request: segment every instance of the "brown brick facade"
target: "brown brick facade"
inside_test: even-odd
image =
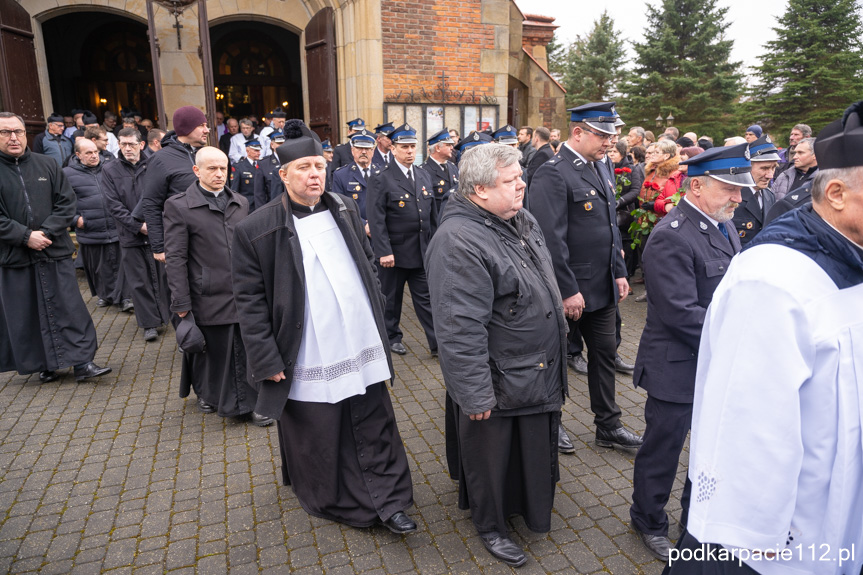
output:
[[[494,95],[494,74],[480,72],[481,50],[494,48],[494,26],[482,23],[482,9],[480,0],[381,0],[382,42],[383,50],[384,96],[386,101],[408,101],[412,90],[417,101],[442,101],[440,97],[434,98],[422,97],[421,89],[431,92],[440,87],[442,73],[446,75],[447,90],[459,92],[465,89],[467,94],[473,91],[477,96]]]

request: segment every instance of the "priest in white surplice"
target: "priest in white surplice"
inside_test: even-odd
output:
[[[863,125],[863,102],[858,102],[820,132],[814,146],[820,166],[812,184],[812,202],[773,220],[731,264],[709,307],[701,340],[693,412],[689,475],[693,485],[688,526],[676,550],[684,557],[711,544],[710,560],[674,561],[670,570],[673,575],[728,573],[858,575],[863,565]]]
[[[372,262],[373,256],[356,203],[350,198],[324,192],[326,166],[319,139],[299,120],[290,120],[285,127],[286,142],[276,149],[286,193],[254,212],[237,227],[233,245],[232,272],[234,291],[252,380],[260,388],[257,412],[278,419],[284,484],[291,484],[300,504],[309,514],[359,527],[381,524],[396,533],[410,533],[417,527],[404,511],[412,505],[412,484],[406,455],[385,381],[392,379],[392,366],[383,318],[384,301]]]

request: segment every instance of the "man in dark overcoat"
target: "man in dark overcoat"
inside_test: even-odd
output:
[[[379,173],[374,173],[369,183],[366,212],[368,217],[373,249],[379,261],[379,275],[383,292],[387,299],[385,315],[390,347],[393,352],[404,356],[407,351],[402,342],[403,334],[399,327],[405,282],[409,285],[416,315],[425,332],[431,354],[437,355],[437,343],[434,333],[426,273],[423,260],[429,241],[437,225],[437,212],[432,189],[432,183],[428,173],[413,166],[416,155],[416,132],[407,123],[395,129],[392,134],[394,161]]]
[[[731,259],[742,248],[731,221],[740,199],[741,186],[753,186],[747,151],[748,143],[731,147],[713,148],[681,163],[688,166],[689,178],[684,182],[685,196],[651,232],[643,256],[648,307],[646,324],[640,342],[633,379],[636,386],[646,390],[644,442],[636,456],[633,477],[633,503],[630,510],[633,527],[649,551],[658,558],[667,562],[670,543],[668,536],[669,521],[665,510],[677,471],[679,458],[690,426],[698,353],[703,324],[714,292],[728,269]],[[681,501],[684,510],[682,523],[686,523],[690,486],[688,479]]]
[[[247,352],[250,378],[259,387],[258,412],[278,420],[283,482],[291,485],[302,507],[312,515],[358,527],[382,523],[395,534],[416,531],[416,524],[404,513],[413,503],[411,477],[386,383],[393,375],[383,316],[384,300],[375,276],[374,259],[356,203],[351,198],[324,191],[326,167],[318,137],[298,120],[289,120],[285,127],[286,141],[275,151],[283,164],[280,172],[286,192],[239,223],[234,237],[232,267],[235,297]]]
[[[135,316],[139,327],[144,330],[144,340],[153,341],[158,338],[158,328],[169,323],[170,319],[169,307],[170,303],[165,265],[153,259],[149,243],[146,223],[133,217],[132,212],[140,200],[148,162],[143,154],[144,144],[137,128],[123,128],[118,135],[120,154],[118,161],[108,163],[103,170],[105,188],[104,196],[108,211],[114,219],[118,230],[122,267],[125,283],[135,306]]]
[[[95,328],[80,293],[72,260],[74,245],[68,232],[76,212],[76,198],[71,186],[54,159],[27,150],[25,124],[21,117],[8,112],[0,112],[0,373],[14,370],[23,375],[39,372],[40,381],[46,383],[58,379],[57,370],[73,366],[77,381],[106,374],[112,369],[99,367],[93,361],[97,348]]]
[[[595,441],[598,446],[633,448],[641,445],[641,437],[625,428],[620,421],[621,411],[615,400],[615,363],[616,351],[615,324],[618,302],[626,298],[629,289],[616,216],[615,189],[611,175],[602,162],[616,134],[614,102],[589,104],[571,109],[570,136],[556,156],[538,168],[532,180],[530,209],[542,228],[552,257],[567,319],[577,324],[588,349],[588,384],[591,408],[595,416],[596,432]]]
[[[180,397],[187,397],[191,388],[196,392],[198,408],[205,413],[217,412],[222,417],[250,416],[254,425],[267,426],[274,420],[253,413],[258,398],[256,390],[249,385],[246,373],[246,359],[231,282],[231,246],[235,227],[248,213],[248,202],[244,197],[226,186],[229,167],[227,156],[216,147],[203,147],[196,155],[195,174],[200,182],[191,185],[187,191],[166,200],[164,216],[167,277],[171,290],[171,311],[183,319],[191,312],[206,342],[206,353],[183,352]]]

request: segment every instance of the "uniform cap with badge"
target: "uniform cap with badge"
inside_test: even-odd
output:
[[[277,143],[282,143],[286,140],[284,133],[281,131],[275,131],[270,134],[270,140]]]
[[[751,175],[751,165],[748,142],[733,146],[712,148],[694,157],[679,163],[688,166],[687,175],[690,177],[707,176],[725,183],[741,186],[754,186],[755,183]]]
[[[448,128],[444,127],[441,131],[439,131],[430,137],[427,141],[428,146],[432,146],[440,143],[455,144],[450,135]]]
[[[416,144],[417,140],[416,131],[408,124],[406,123],[394,129],[394,130],[389,137],[394,144]]]
[[[379,125],[374,128],[375,135],[381,135],[389,137],[395,129],[391,122],[387,122]]]
[[[765,134],[749,144],[749,153],[751,162],[768,161],[780,161],[778,150],[768,135]]]
[[[460,141],[455,147],[459,151],[463,152],[474,146],[479,145],[493,143],[492,136],[484,132],[478,132],[474,131]]]
[[[321,142],[322,150],[325,151],[333,151],[333,147],[332,146],[329,139],[326,139]]]
[[[518,144],[517,133],[516,129],[510,125],[506,125],[493,132],[492,135],[494,142],[507,145]]]
[[[615,109],[615,102],[602,102],[598,103],[590,103],[569,109],[571,122],[581,122],[596,130],[605,134],[613,135],[617,133],[616,128],[616,123],[619,117]]]
[[[353,130],[361,130],[365,128],[365,121],[361,118],[357,118],[347,122],[348,127]]]
[[[374,134],[364,129],[356,132],[350,137],[351,146],[357,148],[374,148],[376,144],[376,140]]]
[[[254,139],[246,141],[245,146],[245,147],[254,149],[259,150],[261,149],[261,144],[257,139]]]

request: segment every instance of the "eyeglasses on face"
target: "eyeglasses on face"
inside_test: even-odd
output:
[[[604,141],[609,141],[613,138],[617,136],[617,134],[605,134],[594,131],[588,128],[584,128],[583,130],[596,136],[600,138]]]
[[[0,130],[0,138],[6,139],[11,137],[13,133],[17,138],[21,138],[25,135],[26,131],[23,129],[18,129],[14,130]]]

